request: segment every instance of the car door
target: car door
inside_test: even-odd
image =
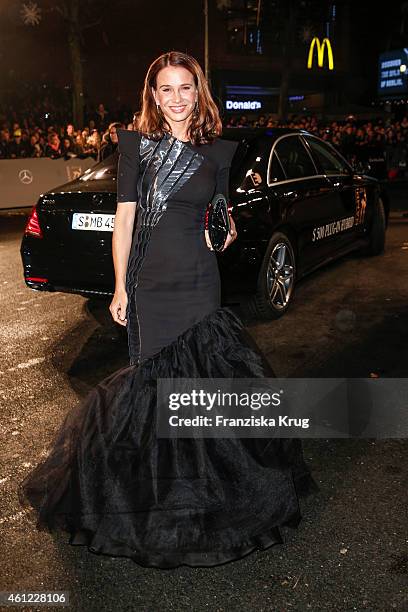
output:
[[[326,175],[333,188],[333,201],[335,198],[335,209],[341,214],[337,214],[337,222],[335,227],[336,237],[336,248],[341,249],[347,247],[355,241],[359,234],[359,230],[362,226],[356,215],[360,216],[364,214],[367,197],[364,189],[355,184],[352,168],[332,146],[313,136],[304,135],[302,137],[309,147],[320,172]],[[360,211],[356,211],[356,203],[359,203]]]
[[[308,269],[315,267],[321,262],[328,258],[333,250],[334,236],[328,232],[324,236],[324,227],[340,212],[335,210],[336,197],[332,186],[327,177],[319,173],[311,155],[299,134],[287,134],[277,139],[272,149],[269,166],[269,177],[268,182],[270,193],[270,197],[281,201],[283,221],[292,227],[297,234],[298,272],[301,274]],[[282,168],[284,176],[283,180],[278,177],[274,168]]]

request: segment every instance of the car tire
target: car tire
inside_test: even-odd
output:
[[[292,298],[296,275],[296,265],[294,249],[289,238],[284,233],[278,232],[272,235],[259,272],[256,293],[249,302],[246,309],[247,313],[254,317],[267,320],[280,318],[287,310],[291,302]]]
[[[369,242],[367,248],[365,249],[365,253],[370,256],[375,256],[381,254],[384,250],[385,244],[386,222],[386,218],[384,205],[382,200],[379,196],[374,206],[372,223],[369,236]]]

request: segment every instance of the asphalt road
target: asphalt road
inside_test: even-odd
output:
[[[68,546],[65,534],[52,535],[36,531],[28,513],[17,504],[16,485],[40,459],[67,411],[99,380],[127,362],[126,341],[123,329],[110,324],[104,303],[91,303],[79,296],[33,292],[24,286],[18,248],[24,216],[0,214],[0,340],[1,464],[0,468],[2,571],[0,590],[70,591],[70,610],[167,612],[202,611],[222,612],[251,610],[280,612],[359,611],[408,611],[408,440],[356,440],[324,439],[304,441],[305,454],[321,492],[301,501],[303,519],[297,531],[286,531],[287,543],[216,568],[144,569],[130,560],[94,555],[82,547]],[[316,377],[408,377],[408,217],[395,212],[390,224],[385,255],[369,259],[353,255],[314,274],[299,285],[292,308],[282,320],[268,323],[251,322],[248,327],[274,367],[277,376]]]

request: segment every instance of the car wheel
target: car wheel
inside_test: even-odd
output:
[[[373,212],[373,218],[369,238],[369,244],[365,251],[367,255],[373,256],[381,254],[384,250],[385,244],[386,220],[384,205],[381,198],[379,197],[375,204]]]
[[[288,237],[282,233],[274,233],[267,248],[259,274],[258,279],[257,291],[251,302],[251,314],[259,318],[268,320],[281,317],[287,310],[291,301],[295,282],[296,272],[296,267],[294,250]]]

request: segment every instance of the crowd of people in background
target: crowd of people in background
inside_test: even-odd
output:
[[[385,178],[394,179],[398,177],[405,178],[408,174],[408,117],[406,116],[399,120],[384,119],[380,117],[375,120],[360,120],[351,115],[340,121],[327,121],[321,120],[314,116],[297,115],[284,122],[274,119],[273,115],[262,114],[254,120],[249,120],[246,115],[232,117],[225,123],[225,127],[282,127],[304,129],[331,143],[351,162],[358,160],[370,162],[373,158],[377,163],[383,159],[381,174],[377,178]]]
[[[86,157],[90,156],[100,162],[115,151],[117,144],[116,128],[133,129],[132,114],[129,108],[111,114],[101,102],[93,112],[87,114],[87,126],[79,130],[71,123],[63,123],[56,113],[48,113],[41,110],[36,113],[32,110],[22,119],[14,112],[11,117],[0,110],[0,159],[43,157],[55,158]],[[237,115],[224,119],[224,126],[237,128],[248,127],[276,127],[299,128],[307,130],[330,142],[348,158],[357,157],[362,159],[374,151],[383,155],[391,172],[395,169],[406,169],[408,156],[408,116],[394,121],[379,119],[362,121],[350,116],[341,121],[325,121],[311,115],[293,115],[286,122],[279,121],[271,114],[262,114],[257,116]]]
[[[16,117],[8,119],[0,114],[0,159],[29,158],[47,157],[51,159],[77,157],[92,157],[99,162],[115,151],[117,143],[116,128],[132,128],[132,123],[126,124],[120,121],[110,121],[110,114],[105,108],[103,104],[99,104],[93,117],[89,118],[86,127],[77,130],[72,123],[60,124],[56,122],[49,124],[46,114],[37,122],[32,117],[21,120]]]
[[[304,129],[317,135],[323,139],[327,140],[337,147],[345,151],[356,146],[378,146],[397,145],[401,142],[408,143],[408,116],[399,121],[384,121],[381,117],[376,120],[358,120],[351,115],[342,121],[329,121],[319,120],[314,116],[294,116],[284,123],[274,119],[272,115],[261,115],[254,120],[250,121],[245,114],[239,117],[232,117],[225,123],[226,127],[282,127]]]
[[[26,83],[22,87],[19,98],[16,94],[10,97],[11,102],[0,104],[0,159],[48,157],[54,159],[76,157],[92,157],[96,160],[104,159],[113,152],[117,144],[116,127],[130,127],[133,116],[132,109],[124,105],[118,107],[111,111],[101,102],[95,108],[85,103],[85,127],[80,129],[66,118],[71,116],[70,107],[71,103],[70,96],[57,87],[39,83],[31,84]]]

